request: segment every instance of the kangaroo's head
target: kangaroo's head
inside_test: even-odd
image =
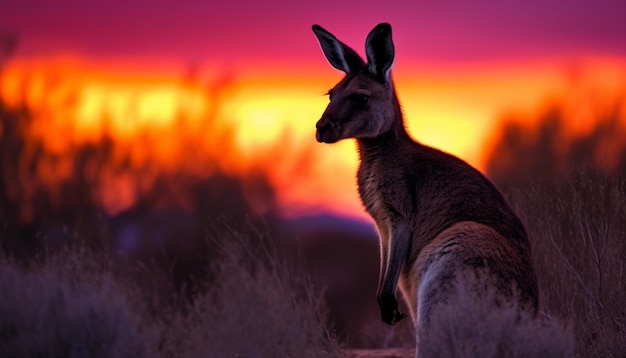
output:
[[[328,92],[330,102],[316,125],[317,130],[316,137],[319,142],[332,143],[345,138],[355,138],[360,139],[373,138],[390,131],[396,121],[401,120],[398,115],[399,111],[390,73],[394,57],[394,47],[391,35],[391,26],[385,22],[376,26],[368,35],[365,45],[367,63],[352,49],[340,41],[333,35],[318,25],[314,25],[312,29],[320,43],[323,53],[332,66],[344,72],[346,76]]]

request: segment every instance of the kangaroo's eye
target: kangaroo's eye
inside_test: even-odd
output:
[[[365,106],[367,103],[370,97],[364,94],[356,94],[351,96],[351,99],[353,103],[359,106]]]

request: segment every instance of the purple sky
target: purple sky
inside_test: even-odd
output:
[[[63,52],[98,57],[144,57],[167,59],[184,62],[209,62],[235,66],[261,62],[268,63],[318,60],[319,49],[309,27],[314,23],[322,25],[361,53],[365,36],[376,23],[384,21],[392,23],[396,45],[403,58],[418,61],[470,62],[552,58],[573,59],[587,55],[626,57],[626,0],[521,1],[513,3],[500,0],[472,1],[386,1],[373,5],[365,1],[347,2],[320,0],[312,2],[280,0],[270,1],[227,0],[218,3],[212,0],[171,1],[157,0],[148,1],[126,0],[93,1],[77,0],[2,0],[0,7],[0,30],[17,32],[21,38],[19,54],[28,56]]]

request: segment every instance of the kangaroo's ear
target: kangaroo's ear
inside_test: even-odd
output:
[[[366,65],[358,54],[352,49],[338,40],[336,37],[319,25],[313,25],[312,29],[319,41],[322,51],[332,66],[348,74],[358,71]]]
[[[394,46],[391,34],[391,26],[387,23],[381,23],[372,30],[367,37],[365,46],[369,69],[370,72],[381,81],[390,79],[390,72],[394,57]]]

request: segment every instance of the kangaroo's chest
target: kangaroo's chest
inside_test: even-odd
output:
[[[371,171],[363,170],[359,172],[358,181],[358,189],[361,200],[366,210],[377,222],[387,216],[387,210],[384,196],[381,190],[384,184],[385,184],[383,178]]]
[[[405,199],[401,189],[403,184],[398,182],[400,179],[393,175],[380,170],[379,163],[372,163],[363,165],[359,168],[358,177],[358,187],[361,200],[366,210],[378,224],[386,222],[394,216],[399,214],[403,211],[401,208]]]

